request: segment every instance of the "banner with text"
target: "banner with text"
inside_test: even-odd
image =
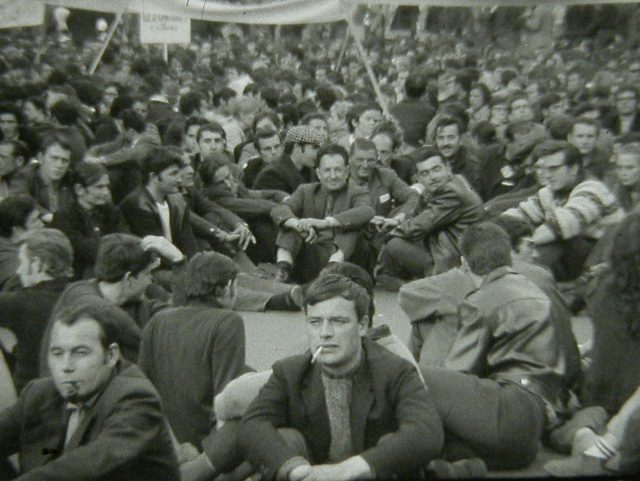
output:
[[[191,42],[191,22],[190,18],[170,13],[160,13],[156,11],[143,11],[140,15],[140,39],[141,43],[150,44],[186,44]]]

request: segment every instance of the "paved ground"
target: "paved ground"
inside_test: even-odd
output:
[[[242,313],[245,320],[247,340],[247,363],[258,370],[269,369],[273,362],[283,357],[303,352],[306,348],[306,344],[302,320],[303,313],[289,313],[273,312],[271,313]],[[384,321],[389,325],[393,333],[397,335],[406,342],[409,338],[410,328],[408,319],[398,306],[396,300],[396,294],[382,291],[376,291],[376,317],[374,325]],[[506,472],[490,472],[491,477],[537,477],[546,476],[541,466],[549,460],[562,457],[543,448],[534,463],[526,470]],[[582,343],[590,336],[591,330],[590,322],[584,317],[575,317],[572,321],[578,343]]]

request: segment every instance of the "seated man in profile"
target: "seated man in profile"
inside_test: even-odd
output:
[[[84,304],[60,314],[53,325],[48,351],[48,362],[52,376],[33,381],[25,387],[15,405],[0,413],[0,458],[19,453],[22,474],[18,480],[83,480],[126,481],[130,480],[179,481],[178,463],[160,401],[156,391],[137,366],[128,363],[120,358],[118,331],[114,327],[113,311],[105,305]]]
[[[365,290],[346,277],[330,274],[320,278],[309,287],[305,298],[306,318],[305,327],[310,350],[304,354],[288,358],[275,363],[271,377],[251,405],[242,420],[239,435],[240,448],[252,466],[260,471],[264,479],[283,479],[295,481],[307,478],[341,480],[367,478],[388,478],[394,475],[418,474],[440,452],[442,437],[441,426],[428,392],[411,364],[364,337],[367,331],[370,299]]]
[[[554,322],[552,303],[547,295],[531,281],[513,269],[510,241],[504,230],[492,223],[479,223],[469,227],[462,238],[460,246],[463,257],[463,269],[467,270],[475,286],[458,308],[459,327],[442,369],[421,369],[443,421],[445,432],[445,451],[450,460],[463,456],[482,458],[490,469],[519,469],[528,466],[536,456],[543,433],[556,425],[558,415],[562,413],[566,398],[571,353],[563,343],[558,323]],[[455,450],[448,450],[453,443]]]
[[[395,227],[388,233],[391,237],[384,247],[380,257],[380,269],[377,280],[390,290],[397,291],[403,281],[422,277],[443,272],[459,264],[460,252],[457,245],[462,234],[469,225],[479,221],[482,213],[482,201],[461,175],[454,175],[451,166],[436,149],[426,149],[423,154],[423,159],[416,164],[419,186],[423,191],[415,213]]]

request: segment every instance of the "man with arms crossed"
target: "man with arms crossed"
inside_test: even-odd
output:
[[[245,413],[240,427],[239,440],[242,451],[253,467],[258,469],[266,480],[276,479],[293,481],[322,479],[343,480],[361,478],[388,478],[394,475],[416,475],[439,453],[443,439],[442,428],[428,392],[411,364],[364,337],[367,330],[369,313],[369,298],[365,290],[346,277],[330,274],[320,278],[310,286],[305,299],[306,316],[305,326],[309,347],[306,353],[279,361],[274,366],[272,376]]]

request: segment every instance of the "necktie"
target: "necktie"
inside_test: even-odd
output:
[[[65,440],[65,447],[67,446],[70,440],[75,433],[82,419],[83,411],[81,407],[77,405],[69,403],[66,409],[70,412],[68,420],[66,433]]]

